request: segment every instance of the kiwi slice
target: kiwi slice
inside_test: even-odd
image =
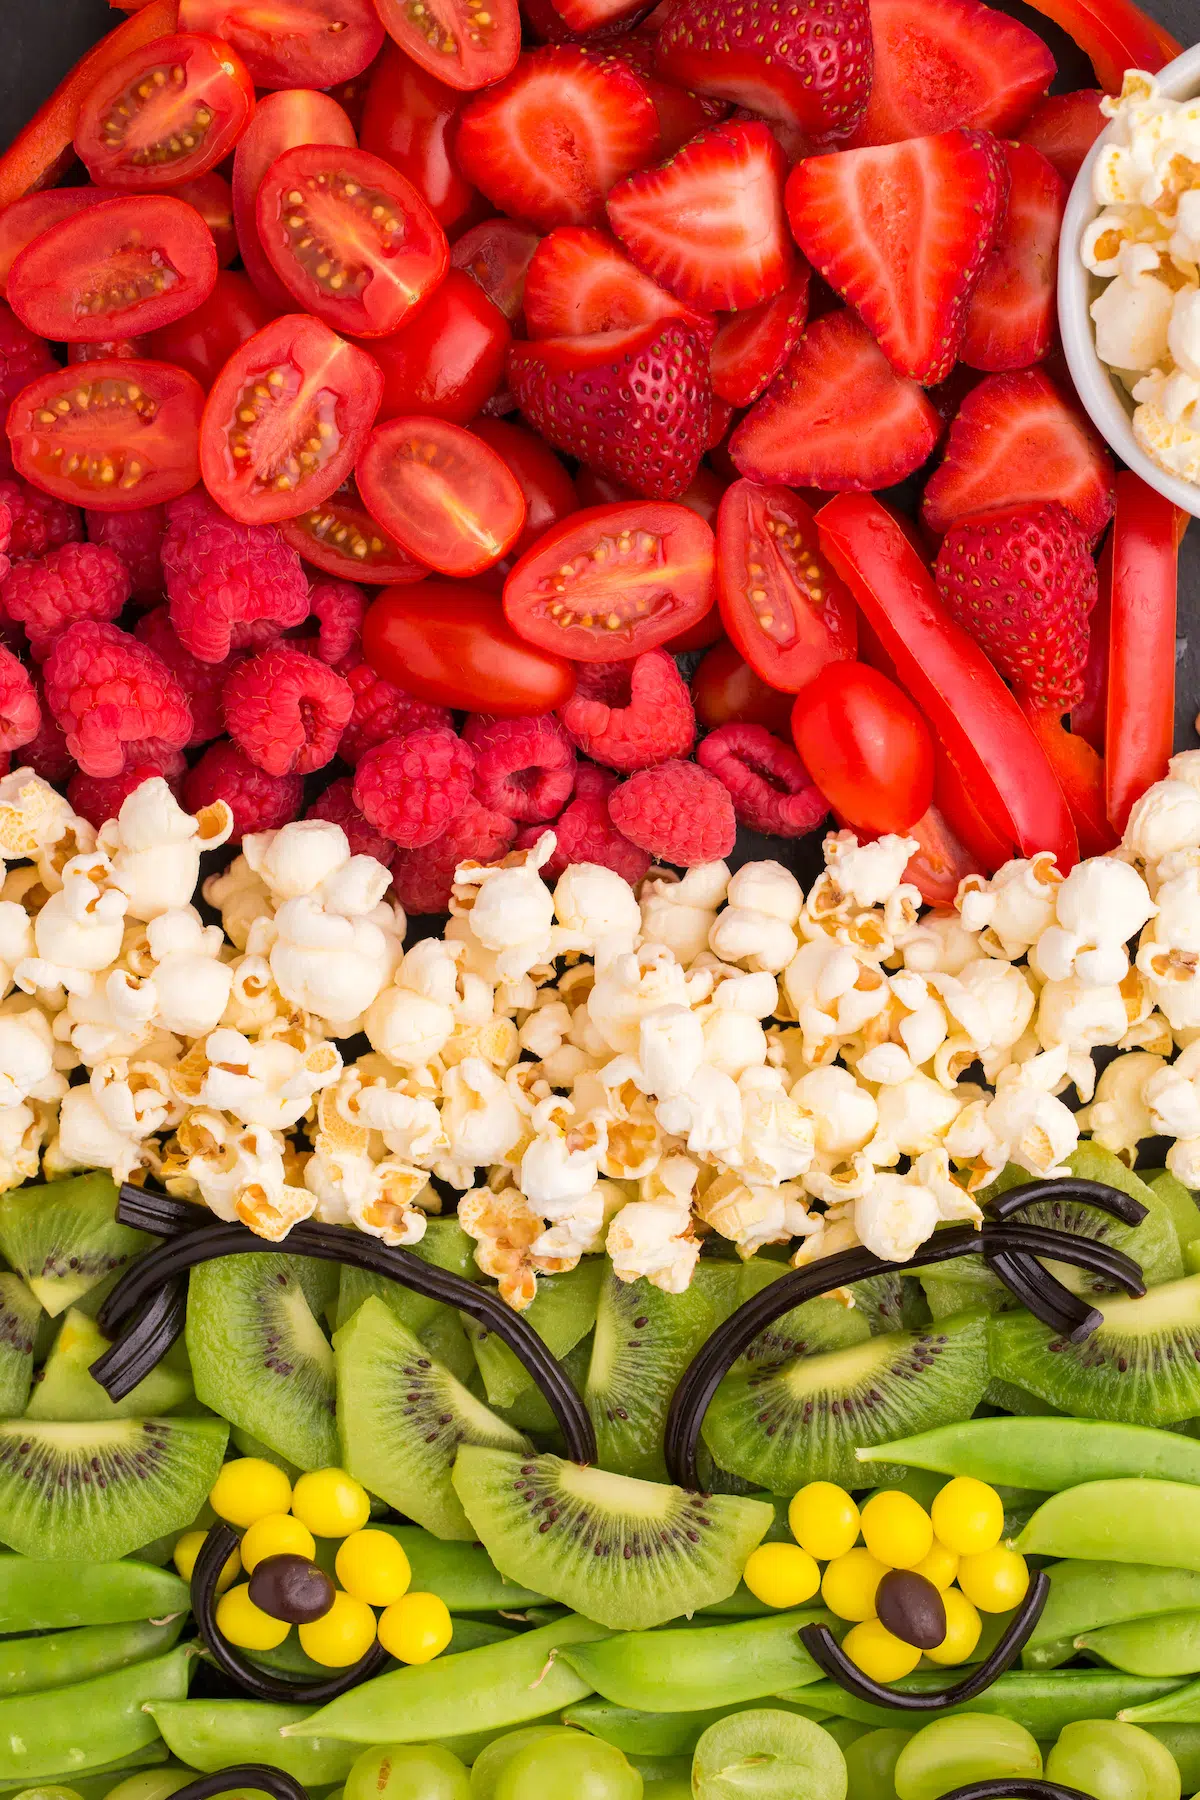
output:
[[[1046,1416],[1062,1416],[1061,1410],[1039,1396],[1009,1381],[994,1377],[988,1382],[984,1398],[986,1405],[1009,1415],[1029,1417]]]
[[[877,1335],[907,1329],[916,1329],[928,1324],[932,1315],[919,1281],[910,1276],[892,1273],[877,1276],[852,1284],[849,1290],[872,1335]]]
[[[194,1393],[190,1377],[163,1361],[120,1401],[114,1403],[90,1373],[90,1366],[110,1345],[93,1320],[76,1308],[65,1314],[53,1347],[34,1384],[25,1417],[40,1419],[82,1421],[161,1415],[184,1403]]]
[[[433,1360],[422,1341],[376,1298],[368,1298],[335,1337],[338,1407],[342,1466],[394,1509],[441,1537],[471,1540],[475,1535],[451,1483],[450,1472],[460,1443],[490,1444],[521,1452],[528,1441],[475,1397],[450,1372]]]
[[[4,1541],[19,1554],[36,1559],[115,1561],[156,1537],[186,1528],[196,1516],[214,1482],[224,1455],[229,1430],[223,1419],[149,1418],[86,1422],[12,1420],[0,1423],[0,1513]]]
[[[1155,1173],[1147,1172],[1142,1177],[1151,1190],[1169,1209],[1181,1248],[1186,1251],[1188,1245],[1200,1237],[1200,1206],[1197,1202],[1197,1195],[1166,1169]]]
[[[40,1304],[18,1275],[0,1272],[0,1417],[13,1417],[22,1413],[28,1401],[39,1325],[44,1315]]]
[[[725,1378],[713,1399],[703,1426],[703,1438],[716,1462],[771,1492],[789,1496],[809,1481],[823,1478],[852,1488],[861,1478],[855,1447],[885,1442],[897,1421],[910,1431],[969,1417],[981,1400],[988,1378],[985,1313],[972,1309],[919,1331],[879,1335],[841,1349],[794,1357],[780,1365],[742,1363]]]
[[[593,1329],[596,1322],[599,1292],[607,1258],[587,1257],[572,1270],[538,1280],[536,1296],[523,1315],[556,1357],[562,1358]],[[518,1357],[501,1338],[479,1322],[464,1316],[463,1321],[491,1406],[510,1407],[525,1390],[535,1385]]]
[[[522,1433],[532,1434],[541,1448],[562,1450],[564,1446],[560,1426],[539,1386],[531,1382],[519,1394],[511,1406],[494,1408],[500,1417]],[[584,1394],[593,1349],[593,1335],[591,1332],[560,1359],[562,1368],[577,1393]],[[482,1380],[476,1367],[475,1376],[482,1388]]]
[[[1192,1276],[1151,1289],[1144,1298],[1105,1300],[1102,1325],[1083,1344],[1072,1344],[1023,1310],[991,1319],[988,1334],[988,1357],[992,1378],[1014,1383],[1070,1415],[1149,1425],[1166,1425],[1200,1415],[1200,1276]]]
[[[453,1467],[453,1484],[472,1527],[502,1574],[544,1592],[588,1618],[616,1629],[648,1629],[728,1597],[737,1587],[744,1564],[774,1520],[773,1508],[755,1500],[699,1494],[549,1457],[464,1444]]]
[[[369,1295],[376,1295],[425,1343],[435,1357],[465,1383],[477,1367],[464,1327],[465,1322],[454,1308],[413,1291],[386,1277],[355,1268],[342,1267],[334,1328],[340,1329]],[[475,1243],[453,1217],[430,1219],[423,1238],[410,1249],[425,1262],[470,1280],[476,1278],[479,1272],[474,1262]]]
[[[190,1274],[185,1338],[198,1399],[293,1463],[306,1470],[335,1465],[338,1459],[333,1352],[312,1310],[302,1282],[309,1270],[296,1267],[302,1259],[270,1253],[251,1253],[200,1264]]]
[[[1130,1227],[1091,1206],[1074,1200],[1040,1201],[1025,1208],[1019,1216],[1024,1222],[1065,1230],[1123,1251],[1140,1265],[1148,1287],[1178,1280],[1185,1272],[1172,1206],[1134,1173],[1116,1155],[1091,1141],[1082,1142],[1067,1160],[1073,1175],[1115,1188],[1142,1203],[1148,1214],[1139,1226]],[[1047,1265],[1072,1291],[1092,1297],[1114,1294],[1114,1286],[1103,1277],[1049,1260]],[[986,1209],[986,1201],[1014,1185],[1007,1170],[999,1180],[977,1197]],[[964,1264],[952,1265],[960,1271]]]
[[[110,1176],[99,1171],[50,1183],[13,1189],[0,1197],[0,1253],[24,1279],[46,1312],[56,1317],[106,1278],[111,1277],[155,1240],[116,1221],[118,1191]]]

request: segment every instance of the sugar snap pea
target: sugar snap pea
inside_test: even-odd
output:
[[[79,1795],[81,1800],[107,1800],[108,1793],[130,1773],[166,1763],[169,1753],[161,1738],[156,1738],[154,1742],[115,1762],[90,1771],[85,1775],[69,1772],[61,1772],[44,1778],[38,1785],[66,1786]],[[29,1784],[25,1777],[0,1781],[0,1794],[9,1795],[27,1788]]]
[[[354,1745],[311,1737],[286,1739],[280,1735],[282,1728],[308,1718],[312,1710],[301,1706],[279,1705],[251,1700],[187,1699],[156,1701],[149,1708],[171,1753],[188,1766],[207,1774],[254,1761],[281,1768],[310,1788],[344,1781],[358,1753]]]
[[[186,1609],[170,1620],[157,1623],[148,1620],[80,1628],[29,1637],[8,1638],[0,1642],[0,1697],[60,1687],[163,1655],[176,1643],[186,1617]]]
[[[1182,1685],[1174,1680],[1136,1677],[1117,1672],[1091,1670],[1045,1673],[1011,1671],[999,1677],[993,1685],[974,1700],[939,1716],[971,1712],[1003,1715],[1026,1727],[1038,1741],[1054,1741],[1065,1725],[1081,1720],[1116,1717],[1119,1710],[1171,1698]],[[897,1712],[858,1699],[834,1681],[823,1681],[789,1695],[818,1710],[880,1726],[896,1726]],[[946,1686],[944,1671],[919,1673],[897,1684],[903,1690],[923,1692]]]
[[[659,1712],[690,1711],[758,1699],[820,1679],[820,1671],[801,1644],[797,1633],[805,1624],[833,1624],[829,1614],[813,1608],[738,1623],[624,1633],[603,1642],[573,1647],[563,1655],[594,1690],[619,1705]]]
[[[954,1476],[972,1476],[992,1485],[1026,1487],[1054,1494],[1082,1483],[1132,1476],[1200,1485],[1200,1442],[1175,1433],[1142,1426],[1060,1417],[996,1417],[970,1420],[856,1451],[859,1462],[901,1464]]]
[[[13,1554],[0,1554],[0,1633],[15,1633],[161,1618],[189,1610],[188,1588],[175,1572],[131,1559],[104,1563],[76,1561],[40,1561]]]
[[[1128,1704],[1115,1715],[1122,1721],[1140,1724],[1155,1722],[1167,1722],[1200,1724],[1200,1679],[1182,1685],[1175,1683],[1168,1694],[1154,1697],[1147,1696],[1143,1702]]]
[[[672,1757],[690,1755],[704,1731],[711,1724],[743,1709],[743,1702],[686,1712],[654,1712],[621,1707],[596,1696],[577,1703],[562,1712],[562,1723],[579,1728],[614,1745],[630,1756]],[[828,1717],[828,1713],[811,1710],[793,1701],[774,1698],[771,1706],[820,1723]]]
[[[1038,1509],[1016,1542],[1023,1553],[1101,1561],[1139,1563],[1200,1571],[1200,1488],[1178,1482],[1142,1479],[1096,1480],[1054,1495]]]
[[[82,1773],[125,1756],[154,1741],[159,1732],[145,1705],[160,1699],[179,1699],[186,1695],[192,1651],[182,1646],[159,1658],[114,1671],[72,1685],[0,1700],[0,1780],[23,1775],[29,1780],[57,1773],[65,1766]]]
[[[1126,1621],[1082,1633],[1076,1640],[1076,1649],[1126,1673],[1150,1676],[1188,1676],[1200,1671],[1200,1611],[1191,1610]]]
[[[517,1610],[543,1602],[546,1596],[508,1581],[500,1574],[481,1545],[457,1541],[442,1541],[420,1527],[373,1524],[372,1528],[387,1532],[403,1546],[412,1570],[412,1591],[437,1593],[452,1613]]]
[[[1050,1593],[1044,1612],[1022,1656],[1022,1667],[1032,1670],[1055,1668],[1075,1655],[1075,1641],[1080,1634],[1129,1621],[1200,1607],[1200,1572],[1135,1563],[1066,1560],[1049,1567]]]

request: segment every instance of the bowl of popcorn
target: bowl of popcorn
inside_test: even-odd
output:
[[[1127,71],[1121,94],[1102,102],[1111,122],[1093,147],[1074,184],[1064,220],[1059,267],[1059,315],[1065,353],[1078,393],[1092,420],[1122,461],[1181,509],[1200,517],[1200,44],[1154,75]]]

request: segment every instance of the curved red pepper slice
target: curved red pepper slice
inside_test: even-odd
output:
[[[1118,476],[1116,508],[1112,530],[1113,565],[1109,635],[1109,670],[1105,737],[1107,816],[1118,833],[1122,832],[1133,804],[1149,786],[1164,776],[1173,749],[1178,551],[1180,541],[1178,508],[1128,471]]]
[[[1009,828],[1023,856],[1051,850],[1065,873],[1079,859],[1076,831],[1058,782],[1015,699],[982,650],[947,613],[930,574],[899,525],[870,495],[842,493],[824,507],[817,518],[822,545],[896,666],[901,681],[928,718],[963,777],[974,788],[981,810],[994,817],[999,829]]]
[[[1071,732],[1086,740],[1100,757],[1104,754],[1108,704],[1109,652],[1113,558],[1113,537],[1110,531],[1100,556],[1098,571],[1099,585],[1098,597],[1090,618],[1089,650],[1084,672],[1084,697],[1071,713]]]
[[[1130,0],[1030,0],[1035,9],[1064,29],[1092,61],[1100,84],[1109,93],[1119,93],[1125,70],[1137,68],[1153,74],[1182,53],[1183,47],[1166,30]]]
[[[1088,857],[1106,854],[1114,849],[1119,840],[1108,819],[1106,811],[1106,781],[1104,761],[1086,737],[1065,729],[1056,714],[1031,709],[1026,712],[1031,725],[1056,775],[1076,826],[1081,856]]]

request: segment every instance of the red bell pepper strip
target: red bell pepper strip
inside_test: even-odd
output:
[[[895,520],[869,494],[839,494],[818,513],[818,528],[825,553],[846,582],[895,665],[904,686],[924,712],[965,781],[975,789],[980,809],[1003,832],[1010,831],[1023,856],[1051,850],[1066,873],[1079,857],[1076,832],[1059,785],[1018,704],[981,648],[949,615],[924,564]]]
[[[73,141],[83,99],[103,75],[131,52],[154,39],[176,31],[179,0],[149,0],[145,5],[104,37],[77,64],[0,157],[0,210],[27,194],[54,183],[74,158]]]
[[[1139,69],[1153,74],[1182,53],[1183,48],[1166,29],[1149,17],[1131,0],[1030,0],[1035,9],[1063,28],[1092,61],[1100,85],[1109,93],[1119,93],[1126,69]]]
[[[1071,731],[1088,742],[1100,757],[1104,755],[1108,700],[1109,654],[1113,557],[1113,537],[1110,531],[1100,556],[1098,572],[1098,597],[1090,618],[1089,652],[1084,671],[1084,696],[1071,713]]]
[[[1052,712],[1027,709],[1027,717],[1056,775],[1076,826],[1081,856],[1088,857],[1106,854],[1115,848],[1119,840],[1107,817],[1104,761],[1087,738],[1065,730],[1059,717]]]
[[[1113,568],[1109,641],[1109,673],[1105,741],[1107,816],[1118,833],[1123,831],[1133,804],[1150,785],[1164,776],[1173,749],[1178,551],[1177,509],[1133,473],[1118,476],[1112,537]]]

